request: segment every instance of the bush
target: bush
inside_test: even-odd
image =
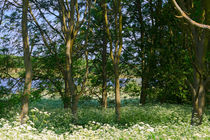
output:
[[[130,81],[125,85],[124,92],[127,93],[132,93],[129,95],[134,96],[139,96],[141,91],[141,87],[138,85],[136,81],[132,80]]]

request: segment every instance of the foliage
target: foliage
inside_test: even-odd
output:
[[[139,95],[140,95],[141,89],[141,88],[138,83],[134,80],[131,80],[125,85],[124,92],[133,94],[134,96]]]
[[[193,67],[199,71],[199,77],[205,80],[209,78],[210,54],[209,48],[202,50],[194,48],[197,44],[208,46],[209,34],[197,28],[190,28],[189,24],[176,17],[177,13],[170,1],[152,0],[145,1],[141,0],[119,1],[122,5],[123,29],[122,34],[123,46],[122,51],[117,51],[113,54],[116,59],[121,52],[119,67],[120,71],[121,101],[121,120],[117,123],[115,119],[114,80],[118,75],[114,71],[114,67],[110,56],[110,44],[105,29],[109,27],[113,45],[113,49],[119,45],[118,24],[115,15],[118,5],[117,1],[96,1],[90,5],[90,11],[85,11],[86,1],[78,1],[75,5],[75,9],[66,14],[62,13],[69,9],[74,8],[72,1],[67,1],[61,4],[61,1],[37,0],[29,2],[31,7],[28,22],[29,45],[32,64],[32,88],[30,96],[30,111],[27,124],[19,125],[19,113],[21,101],[21,94],[24,88],[25,67],[24,67],[21,24],[22,3],[4,0],[0,4],[0,19],[0,72],[0,119],[0,139],[206,139],[210,138],[209,125],[209,110],[207,106],[203,124],[197,127],[190,126],[191,110],[189,106],[192,100],[191,93],[186,81],[193,83],[191,87],[196,86],[193,75]],[[186,0],[179,5],[188,13],[192,19],[201,23],[209,24],[207,20],[208,10],[204,11],[205,7],[201,0]],[[75,89],[76,94],[82,93],[78,106],[78,120],[73,124],[72,113],[69,109],[64,110],[62,102],[68,101],[69,107],[76,108],[71,106],[76,98],[71,89]],[[100,105],[102,91],[108,95],[108,107],[105,111]],[[196,64],[196,52],[207,52],[203,57],[202,70]],[[103,2],[107,2],[107,15],[110,22],[105,26],[104,20]],[[61,26],[66,22],[70,28],[72,23],[79,25],[72,28],[75,32],[69,33],[64,31],[65,27]],[[147,99],[148,103],[144,106],[139,105],[139,95],[143,98]],[[70,56],[65,52],[67,44],[73,42]],[[61,99],[41,99],[42,94],[48,97],[58,97]],[[138,83],[131,79],[143,78],[145,83]],[[61,15],[74,18],[61,21]],[[209,97],[208,82],[204,87]],[[67,9],[63,11],[58,9],[64,4]],[[33,12],[38,23],[33,20]],[[84,22],[75,21],[84,18]],[[194,88],[198,92],[203,88]],[[87,68],[89,73],[85,79]],[[180,105],[173,105],[168,103],[175,103]],[[69,37],[73,40],[67,41]],[[87,51],[89,56],[85,57]],[[88,68],[86,62],[88,57]],[[204,105],[204,102],[198,104]]]

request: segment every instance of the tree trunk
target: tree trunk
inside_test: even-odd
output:
[[[146,95],[147,86],[147,82],[148,82],[145,71],[146,69],[145,70],[146,65],[145,60],[145,54],[144,41],[145,29],[143,20],[142,9],[142,2],[139,0],[137,0],[135,1],[138,14],[138,21],[141,27],[140,30],[141,35],[140,42],[141,40],[140,44],[141,52],[140,51],[141,55],[141,63],[142,71],[141,75],[142,81],[140,97],[140,104],[142,104],[142,105],[146,103],[146,99],[147,93]]]
[[[191,125],[198,125],[202,124],[203,115],[204,111],[205,103],[205,96],[204,81],[202,78],[200,78],[195,74],[194,77],[196,81],[199,81],[199,83],[196,82],[195,89],[198,89],[198,91],[194,92],[197,94],[193,94],[193,107],[192,114]],[[198,72],[194,72],[196,73]]]
[[[145,103],[146,105],[147,91],[148,87],[149,89],[149,82],[153,74],[151,70],[151,68],[154,62],[153,61],[154,51],[152,47],[150,48],[150,52],[146,52],[146,49],[145,49],[143,44],[142,45],[142,64],[142,85],[140,99],[140,104],[144,105]],[[155,22],[154,9],[154,5],[152,1],[152,0],[148,0],[149,4],[150,15],[152,26],[152,30],[156,30],[155,28],[157,23]],[[143,34],[143,36],[141,36],[141,42],[143,43],[144,39],[145,31],[144,26],[142,26],[141,30],[141,34]],[[140,15],[139,16],[139,21],[142,25],[143,24],[143,20],[142,11],[140,10],[138,10]],[[151,41],[153,47],[155,43],[155,35],[156,37],[155,31],[152,35],[151,40]],[[142,4],[141,2],[137,2],[138,7],[141,8],[142,8]],[[146,53],[148,53],[150,58],[145,58]],[[157,7],[156,9],[158,9]]]
[[[73,117],[73,122],[77,122],[78,118],[77,114],[78,104],[80,96],[80,94],[78,95],[74,94],[72,97],[72,104],[71,108]]]
[[[205,89],[204,80],[203,78],[199,73],[198,69],[196,68],[195,67],[199,65],[195,64],[194,68],[194,78],[193,92],[192,96],[193,106],[191,122],[191,125],[198,125],[202,124],[203,115],[204,111],[205,103]],[[200,47],[202,46],[197,46]]]
[[[115,111],[116,109],[116,115],[118,123],[120,120],[120,102],[121,104],[120,97],[120,80],[119,82],[120,71],[119,69],[120,57],[122,49],[123,42],[122,37],[122,31],[123,27],[122,22],[122,11],[121,0],[118,0],[117,3],[117,8],[119,16],[119,22],[118,26],[116,24],[116,28],[118,27],[118,33],[116,29],[116,31],[117,37],[120,37],[115,41],[118,42],[119,40],[119,45],[118,51],[117,49],[118,46],[114,46],[117,47],[114,49],[117,50],[115,53],[116,54],[115,57],[114,61],[115,81],[115,95],[116,107]]]
[[[205,58],[207,55],[207,51],[209,47],[209,40],[210,34],[208,31],[204,32],[203,31],[201,35],[199,35],[199,29],[193,27],[192,29],[193,34],[194,44],[195,50],[194,48],[195,53],[194,66],[194,82],[193,84],[194,90],[192,98],[193,100],[193,106],[191,124],[194,125],[198,125],[202,124],[204,109],[205,109],[206,91],[207,88],[205,87],[207,86],[206,81],[207,83],[206,77],[208,77],[208,72],[205,71],[208,70],[207,66],[205,62]],[[210,4],[208,0],[204,0],[202,1],[202,5],[205,15],[205,23],[209,25],[210,23]]]
[[[110,56],[112,60],[114,68],[115,78],[115,100],[116,106],[115,110],[116,114],[116,120],[119,121],[120,121],[120,91],[119,70],[120,55],[121,55],[123,41],[122,38],[122,13],[121,0],[118,0],[114,1],[115,26],[115,34],[116,36],[114,54],[113,53],[112,37],[109,29],[107,13],[107,4],[105,0],[102,1],[103,11],[105,21],[107,36],[109,40],[110,46]],[[119,15],[119,19],[118,17],[117,15]]]
[[[64,109],[69,109],[71,106],[71,100],[70,96],[64,96],[62,99],[64,105]],[[68,95],[70,93],[66,93],[65,91],[65,95]]]
[[[145,75],[143,76],[142,77],[142,84],[141,91],[140,100],[140,104],[144,105],[146,103],[147,93],[146,92],[148,87],[147,84],[148,82]]]
[[[119,64],[117,63],[116,62],[114,66],[115,76],[115,99],[116,107],[115,111],[116,113],[116,117],[117,121],[120,121],[120,88],[119,73]]]
[[[71,84],[74,84],[72,80],[72,72],[71,68],[72,62],[72,53],[71,51],[73,46],[73,42],[67,35],[66,50],[66,64],[64,77],[65,81],[65,88],[64,103],[64,108],[69,108],[71,105],[71,95],[75,94],[74,93],[74,88],[72,87],[75,87]]]
[[[102,76],[103,80],[102,87],[102,107],[106,109],[107,107],[107,73],[106,69],[107,59],[107,42],[105,37],[104,37],[103,41],[103,45],[102,60]],[[105,24],[104,27],[104,32],[106,31],[105,28]]]
[[[106,68],[105,69],[103,65],[103,78],[102,91],[102,107],[106,109],[107,107],[107,89],[106,91],[107,87],[107,82],[106,79],[107,81],[106,70],[105,71]]]
[[[65,84],[65,91],[63,97],[62,95],[62,100],[64,105],[64,109],[69,109],[71,106],[71,97],[69,85],[67,80],[67,76],[65,75],[67,75],[66,71],[63,75]]]
[[[29,44],[28,35],[27,20],[27,16],[29,1],[27,0],[23,0],[23,4],[22,19],[22,35],[23,39],[24,55],[24,62],[26,74],[25,77],[24,91],[22,95],[22,101],[21,112],[20,116],[21,124],[25,123],[25,118],[28,114],[29,106],[29,97],[31,88],[32,80],[32,66],[30,57]]]
[[[203,34],[199,35],[199,29],[197,29],[193,28],[193,34],[194,44],[195,50],[194,48],[195,54],[195,58],[193,63],[194,65],[194,79],[193,85],[194,91],[192,95],[193,107],[192,114],[191,125],[198,125],[202,124],[202,117],[204,112],[205,102],[205,78],[204,80],[205,74],[205,59],[207,47],[204,42],[205,42],[205,33],[201,33]]]
[[[70,39],[68,41],[67,39],[66,50],[66,75],[67,81],[66,79],[67,83],[66,81],[67,85],[66,83],[67,86],[66,91],[67,89],[66,95],[68,98],[68,103],[70,103],[70,105],[72,112],[73,118],[77,118],[77,106],[79,98],[79,96],[77,96],[75,92],[74,83],[72,75],[72,55],[73,41],[74,40]]]
[[[66,47],[65,54],[66,58],[65,59],[65,97],[67,97],[66,101],[65,102],[64,107],[69,107],[70,105],[72,112],[73,116],[75,116],[77,112],[77,106],[79,98],[75,92],[75,87],[72,68],[73,62],[72,64],[73,47],[76,37],[81,26],[84,22],[86,18],[87,13],[86,12],[87,8],[83,14],[82,19],[81,17],[81,13],[79,7],[80,7],[77,0],[73,0],[69,1],[60,0],[58,1],[59,11],[59,15],[61,22],[61,28],[64,35],[65,39],[64,39]],[[90,12],[91,1],[86,1],[87,3],[86,8],[88,7]],[[86,75],[88,74],[88,65],[87,63],[86,70],[87,70]],[[87,43],[87,37],[86,39],[86,45]],[[88,58],[87,56],[86,59]],[[86,78],[87,80],[87,75]]]
[[[67,107],[71,107],[72,114],[73,116],[73,120],[76,120],[77,118],[77,108],[79,97],[80,96],[75,93],[74,83],[72,75],[72,52],[73,44],[73,40],[69,39],[68,41],[67,39],[66,50],[66,81],[66,85],[65,89],[66,89],[65,95],[66,99],[65,98],[66,103],[64,104],[64,108],[65,106]]]

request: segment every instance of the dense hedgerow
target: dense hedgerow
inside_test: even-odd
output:
[[[196,127],[190,125],[191,107],[186,105],[158,104],[148,104],[144,106],[131,104],[127,101],[127,106],[123,106],[121,110],[122,112],[122,117],[121,122],[117,123],[116,124],[114,108],[112,107],[105,110],[99,107],[97,109],[97,104],[94,100],[88,101],[81,101],[78,113],[78,122],[73,124],[70,110],[66,110],[62,109],[61,101],[57,100],[51,100],[43,99],[39,102],[31,105],[29,118],[26,125],[20,125],[18,112],[16,108],[11,109],[7,111],[7,115],[0,119],[0,140],[16,140],[14,139],[23,140],[40,140],[56,140],[71,139],[69,140],[77,139],[90,139],[94,140],[101,139],[105,140],[112,139],[122,140],[133,139],[204,139],[208,140],[210,137],[210,118],[208,110],[205,116],[204,114],[204,123],[200,126]]]

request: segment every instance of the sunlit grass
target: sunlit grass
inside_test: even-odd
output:
[[[204,139],[208,140],[210,137],[210,117],[208,108],[206,111],[206,115],[204,115],[204,123],[198,127],[190,126],[191,109],[191,105],[158,104],[158,103],[153,104],[149,103],[144,106],[138,105],[138,99],[131,99],[123,100],[121,111],[121,122],[117,123],[115,120],[115,111],[113,105],[111,105],[105,110],[101,108],[96,100],[81,100],[80,103],[78,113],[78,120],[76,123],[72,123],[71,110],[63,110],[63,105],[60,99],[43,99],[38,102],[30,104],[31,106],[28,123],[21,126],[19,122],[19,110],[15,108],[7,110],[7,114],[0,120],[0,140],[27,139],[32,139],[36,140],[43,139],[71,139],[91,139],[93,140],[102,139],[106,140],[111,139],[123,140],[132,139],[196,139]]]

